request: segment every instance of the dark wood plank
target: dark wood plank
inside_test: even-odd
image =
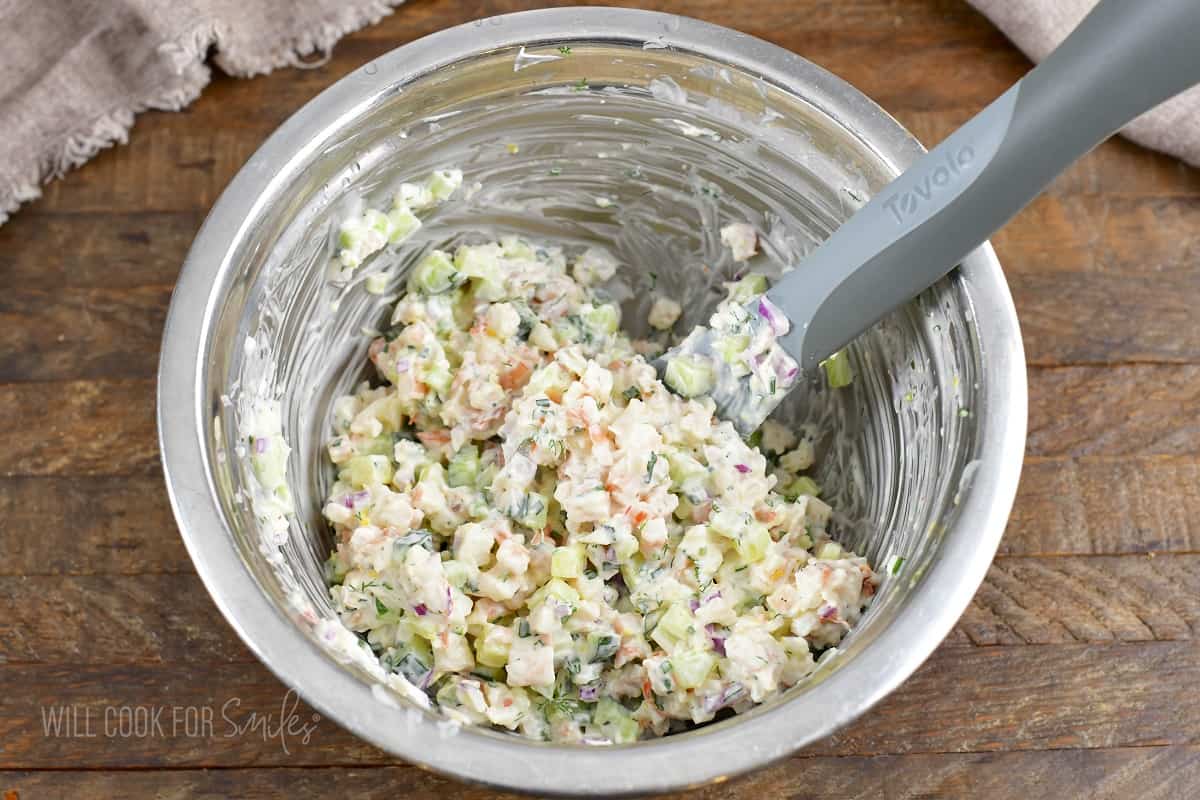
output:
[[[1027,449],[1028,455],[1069,457],[1088,456],[1120,457],[1172,455],[1176,456],[1200,453],[1200,416],[1190,411],[1200,407],[1200,365],[1146,365],[1102,367],[1088,366],[1030,370],[1029,386],[1029,425]]]
[[[997,559],[982,586],[956,628],[971,642],[978,645],[1044,644],[1070,642],[1192,640],[1200,623],[1200,555],[1174,556],[1118,556]]]
[[[966,797],[993,800],[1026,800],[1043,796],[1049,785],[1088,787],[1088,797],[1097,800],[1174,800],[1185,796],[1200,778],[1200,748],[1182,746],[1010,753],[946,754],[866,757],[795,757],[731,782],[663,796],[664,800],[755,800],[786,797],[790,800],[877,800],[881,798],[922,798],[926,800],[961,800]],[[407,766],[307,769],[299,768],[147,771],[0,772],[0,786],[21,793],[22,797],[154,797],[160,800],[224,800],[235,797],[251,800],[336,794],[370,800],[516,800],[521,796],[464,784]]]
[[[160,575],[127,576],[25,576],[0,578],[0,605],[7,610],[0,618],[0,663],[75,664],[161,664],[168,670],[176,663],[248,662],[254,658],[224,621],[197,575]]]
[[[68,381],[48,383],[0,384],[0,440],[6,444],[0,460],[0,476],[29,475],[109,475],[146,474],[157,469],[158,457],[156,442],[154,380],[127,380]]]
[[[1125,458],[1026,458],[1012,515],[999,551],[1001,555],[1081,554],[1180,552],[1200,550],[1200,457],[1194,456],[1136,456]]]
[[[24,289],[98,288],[109,289],[172,285],[203,216],[202,212],[167,213],[107,212],[68,214],[38,213],[39,204],[34,203],[0,227],[0,283]]]
[[[161,474],[155,470],[153,474],[122,477],[32,477],[0,478],[0,576],[69,575],[120,575],[189,571],[193,569],[173,519]]]
[[[1200,681],[1200,650],[1190,641],[1007,647],[942,647],[919,671],[866,717],[807,751],[811,755],[888,755],[916,753],[976,752],[1194,744],[1200,741],[1200,700],[1179,690]],[[55,768],[65,764],[91,769],[127,767],[274,765],[288,766],[381,764],[394,761],[327,721],[319,721],[306,746],[298,736],[289,740],[291,753],[284,753],[277,742],[235,733],[220,712],[243,721],[250,712],[280,716],[286,690],[258,663],[195,666],[185,660],[168,666],[0,665],[0,678],[7,690],[0,699],[0,733],[5,745],[0,757],[1,769]],[[189,737],[166,726],[162,736],[112,740],[103,735],[105,707],[137,706],[164,707],[167,722],[174,706],[213,707],[213,735]],[[44,734],[41,709],[72,706],[91,710],[94,739]],[[301,704],[295,711],[298,720],[311,720],[312,710]]]
[[[170,284],[121,289],[87,288],[27,289],[14,287],[0,295],[0,381],[33,381],[125,377],[151,378],[156,374],[159,344],[171,293]]]

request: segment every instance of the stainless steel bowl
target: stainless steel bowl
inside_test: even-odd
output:
[[[716,226],[744,217],[768,232],[766,249],[777,264],[792,264],[921,151],[902,127],[852,87],[792,53],[730,30],[665,14],[592,8],[536,11],[483,20],[439,33],[394,51],[350,74],[299,111],[251,158],[213,208],[183,267],[167,320],[159,378],[159,424],[165,471],[176,518],[198,571],[227,619],[262,661],[327,717],[393,754],[454,776],[518,790],[602,795],[663,790],[715,781],[768,763],[828,734],[866,711],[914,671],[950,630],[981,582],[997,547],[1015,493],[1024,445],[1027,403],[1023,351],[1010,295],[991,247],[976,250],[954,275],[863,337],[851,350],[859,377],[851,390],[830,392],[809,385],[782,411],[787,421],[817,420],[825,432],[819,478],[833,490],[839,535],[881,566],[902,555],[903,569],[887,577],[869,613],[815,677],[753,712],[657,741],[617,747],[553,746],[487,730],[459,729],[383,690],[369,662],[340,659],[324,645],[312,622],[331,613],[320,567],[331,542],[318,510],[330,477],[321,458],[331,400],[360,376],[368,329],[386,316],[386,299],[326,279],[335,224],[356,202],[382,203],[394,184],[438,166],[461,165],[481,190],[438,211],[409,246],[381,258],[399,277],[424,246],[505,230],[577,242],[606,241],[628,261],[627,319],[642,319],[651,288],[687,299],[689,324],[705,316],[718,280]],[[280,398],[284,434],[293,447],[288,478],[297,509],[282,540],[263,533],[238,432],[255,403]]]

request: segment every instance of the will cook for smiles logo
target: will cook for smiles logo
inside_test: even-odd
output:
[[[269,712],[245,709],[240,698],[233,696],[219,705],[173,705],[153,704],[96,706],[77,704],[44,706],[40,708],[43,737],[51,738],[101,739],[194,738],[213,740],[252,737],[260,738],[265,742],[276,742],[287,755],[296,744],[308,745],[321,719],[320,715],[301,708],[298,696],[289,688],[277,709]]]

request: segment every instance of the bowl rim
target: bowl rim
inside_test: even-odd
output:
[[[881,630],[856,658],[827,676],[821,692],[805,692],[755,714],[753,720],[627,746],[587,747],[540,744],[464,728],[451,738],[430,718],[412,724],[308,638],[260,589],[243,560],[218,502],[203,441],[208,413],[204,377],[217,303],[236,268],[232,258],[256,218],[323,137],[402,81],[489,50],[539,43],[599,41],[626,44],[656,41],[678,49],[731,62],[793,92],[844,125],[897,174],[924,150],[915,138],[877,105],[846,82],[792,52],[746,34],[690,18],[643,10],[585,7],[525,11],[467,23],[426,36],[383,55],[342,78],[294,113],[249,159],[218,199],[197,235],[180,272],[165,324],[158,375],[157,418],[163,469],[173,511],[187,549],[211,597],[244,643],[270,670],[324,716],[367,741],[415,765],[503,789],[561,795],[615,795],[665,791],[719,781],[775,761],[851,722],[892,691],[922,664],[952,628],[981,584],[1001,539],[1016,492],[1026,439],[1027,393],[1024,352],[1013,301],[994,250],[986,243],[967,257],[959,270],[973,303],[986,381],[996,388],[987,414],[979,416],[979,468],[960,506],[959,519],[926,574],[907,599],[906,614]]]

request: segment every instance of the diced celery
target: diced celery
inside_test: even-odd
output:
[[[479,451],[475,445],[466,445],[455,453],[448,465],[447,472],[447,483],[452,487],[469,486],[474,484],[479,469]]]
[[[638,738],[640,728],[638,722],[633,718],[632,714],[619,703],[609,698],[602,698],[599,702],[593,717],[593,723],[602,730],[605,735],[615,743],[622,744],[635,742]]]
[[[764,293],[769,286],[766,277],[760,274],[753,273],[744,277],[732,285],[729,290],[729,298],[739,304],[746,304],[755,297]]]
[[[843,548],[836,542],[829,541],[823,544],[817,553],[817,558],[832,560],[840,559],[844,554]]]
[[[683,689],[693,689],[703,684],[715,665],[717,660],[713,653],[705,651],[685,651],[672,654],[670,661],[677,686]]]
[[[476,638],[475,644],[476,658],[478,663],[491,667],[504,667],[508,662],[512,639],[512,633],[510,629],[495,625],[489,625],[483,635]]]
[[[838,351],[822,362],[830,387],[835,389],[842,388],[851,384],[854,376],[849,360],[844,351]]]
[[[749,347],[750,339],[749,335],[729,335],[721,338],[715,342],[714,348],[725,362],[732,364],[738,362]]]
[[[572,579],[581,576],[584,562],[584,553],[580,547],[556,547],[552,553],[551,562],[551,573],[554,578]]]
[[[459,276],[448,254],[440,250],[431,250],[415,267],[410,283],[411,290],[427,294],[437,294],[448,291],[454,287]]]
[[[766,554],[768,548],[772,541],[768,529],[759,523],[754,523],[749,526],[744,534],[735,541],[735,549],[744,562],[750,563],[761,560]]]
[[[790,483],[782,490],[782,493],[788,500],[793,501],[800,496],[818,497],[821,492],[821,488],[817,483],[807,476],[801,476]]]
[[[421,227],[421,220],[405,205],[397,205],[387,213],[387,217],[391,224],[391,230],[389,238],[390,243],[397,243],[407,239]]]
[[[339,479],[347,481],[358,487],[367,487],[374,484],[386,484],[390,482],[394,470],[386,455],[361,455],[349,459],[339,474]]]
[[[712,389],[714,377],[710,364],[703,358],[693,355],[683,355],[670,360],[665,371],[664,380],[667,386],[683,397],[690,398],[706,394]]]
[[[685,638],[694,627],[695,619],[685,606],[679,603],[673,603],[659,621],[656,630],[661,629],[674,638],[679,639]]]

